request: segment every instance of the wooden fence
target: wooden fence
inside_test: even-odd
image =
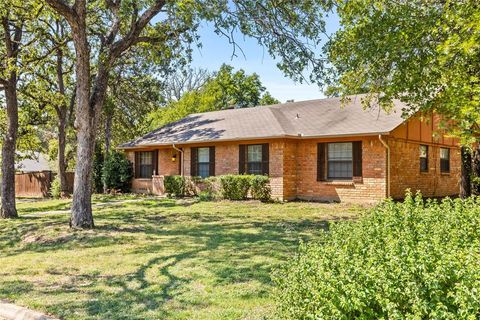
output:
[[[56,174],[50,171],[43,171],[39,172],[19,173],[15,174],[15,191],[17,197],[48,197],[52,183],[55,178]],[[67,185],[69,194],[73,191],[74,172],[67,172]]]

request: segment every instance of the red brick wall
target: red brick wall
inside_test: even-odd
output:
[[[216,176],[231,174],[238,174],[239,170],[239,144],[252,144],[269,143],[269,156],[270,162],[269,166],[270,176],[270,182],[272,190],[272,195],[274,198],[283,199],[283,158],[284,140],[280,139],[274,140],[243,141],[235,142],[228,142],[212,144],[201,144],[195,145],[195,147],[210,146],[215,145],[215,172]],[[189,146],[184,148],[184,155],[185,175],[190,175],[191,169],[191,148]]]
[[[176,175],[180,174],[179,170],[179,166],[180,156],[178,152],[172,148],[168,147],[164,148],[158,149],[158,171],[157,175],[161,176],[170,175]],[[153,193],[159,188],[154,188],[152,181],[152,179],[132,179],[132,191],[139,193]],[[128,158],[133,164],[135,159],[135,153],[132,149],[132,151],[126,151],[127,160]],[[171,161],[173,154],[177,155],[175,162]],[[145,151],[150,151],[154,149],[145,149]]]
[[[394,198],[402,198],[405,194],[405,189],[411,189],[412,192],[421,191],[424,196],[430,197],[434,197],[458,195],[461,165],[460,150],[456,147],[435,144],[423,142],[418,142],[395,139],[390,139],[388,143],[391,149],[391,196]],[[450,147],[450,173],[440,173],[440,147]],[[420,172],[419,144],[428,145],[428,172]]]
[[[386,195],[386,153],[385,148],[376,137],[366,137],[335,139],[300,140],[297,142],[296,155],[296,168],[297,172],[296,179],[296,193],[298,198],[308,200],[332,201],[353,202],[373,202],[383,199]],[[317,181],[317,146],[318,142],[356,141],[362,140],[362,161],[363,177],[362,181],[353,182],[351,181]]]
[[[188,145],[183,146],[184,154],[183,161],[185,175],[190,175],[190,146],[216,146],[216,157],[215,171],[217,176],[238,173],[239,144],[262,143],[269,143],[270,159],[270,176],[273,198],[286,200],[298,198],[308,200],[355,202],[373,202],[383,199],[387,194],[387,171],[386,150],[376,135],[363,137],[328,139],[285,139],[246,141]],[[458,183],[460,171],[460,159],[459,150],[451,139],[442,138],[441,140],[429,138],[434,131],[428,131],[414,123],[401,126],[395,130],[391,136],[385,138],[391,149],[391,160],[390,195],[395,198],[401,198],[408,187],[413,191],[420,190],[426,196],[442,196],[458,194]],[[354,141],[362,140],[362,179],[358,181],[317,181],[317,144],[321,142]],[[177,153],[177,162],[170,161],[175,151],[172,147],[159,149],[159,175],[168,175],[179,174],[179,163],[180,157]],[[421,142],[429,145],[429,173],[419,173],[419,141],[410,141],[416,137],[427,141]],[[439,147],[442,145],[451,147],[451,174],[440,174]],[[134,192],[153,192],[159,188],[153,188],[151,179],[133,179],[132,186]],[[126,153],[130,161],[134,162],[134,153],[130,151]],[[402,139],[403,135],[410,139]]]

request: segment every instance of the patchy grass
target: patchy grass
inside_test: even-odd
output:
[[[0,296],[21,305],[44,311],[65,319],[262,319],[269,315],[272,308],[270,271],[277,265],[295,253],[300,240],[314,239],[321,229],[328,228],[328,221],[355,218],[364,208],[339,204],[321,204],[296,202],[281,204],[265,204],[257,202],[197,202],[190,200],[146,199],[127,197],[131,201],[94,207],[96,229],[87,231],[72,231],[68,229],[68,218],[67,214],[47,215],[38,213],[69,208],[69,200],[23,201],[18,204],[20,219],[0,222]],[[97,197],[95,203],[117,200]]]

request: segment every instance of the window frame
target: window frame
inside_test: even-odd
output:
[[[197,157],[197,161],[196,165],[197,175],[198,176],[202,178],[206,178],[211,176],[210,168],[211,164],[210,149],[212,147],[198,147],[197,149],[196,147]],[[203,161],[200,161],[200,149],[206,149],[207,151],[208,160],[207,162]],[[206,176],[202,176],[200,173],[201,170],[200,169],[201,165],[206,165],[208,174]]]
[[[138,169],[139,171],[137,175],[138,179],[152,179],[154,168],[154,152],[152,151],[142,151],[138,152],[138,161],[139,159]],[[151,155],[150,156],[150,164],[143,164],[142,162],[144,159],[144,155],[148,154]],[[143,175],[144,170],[142,169],[147,166],[148,167],[149,166],[150,175]]]
[[[346,142],[330,142],[326,143],[325,153],[326,165],[326,176],[327,180],[333,181],[336,180],[353,180],[354,176],[354,150],[353,142],[349,141],[344,141]],[[351,148],[351,159],[349,160],[330,160],[329,157],[329,146],[335,144],[350,144]],[[332,176],[330,175],[330,171],[331,163],[350,163],[351,169],[351,176],[346,177]]]
[[[263,145],[261,144],[250,144],[246,146],[246,173],[249,174],[258,175],[262,175],[263,173],[263,161],[264,163],[263,154]],[[249,161],[249,151],[251,147],[258,147],[260,150],[260,161]],[[251,165],[258,165],[260,169],[255,171],[254,173],[251,169]]]
[[[451,155],[450,148],[441,147],[439,148],[440,156],[439,154],[440,164],[440,172],[446,174],[450,173],[450,163]],[[442,158],[442,150],[446,150],[447,152],[448,158]]]
[[[191,176],[194,176],[203,178],[207,178],[215,175],[215,154],[216,150],[215,146],[204,146],[200,147],[191,147]],[[208,149],[208,162],[204,161],[200,162],[199,159],[199,149]],[[208,169],[208,175],[204,176],[200,176],[200,167],[203,165],[207,165]]]
[[[419,147],[419,168],[421,173],[428,173],[429,171],[429,149],[428,145],[420,144]],[[425,157],[422,156],[422,147],[425,147]]]

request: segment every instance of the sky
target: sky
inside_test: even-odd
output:
[[[252,38],[246,38],[240,34],[235,37],[239,45],[242,49],[245,56],[237,50],[237,57],[232,57],[233,47],[229,44],[227,39],[216,34],[212,26],[207,24],[203,24],[200,30],[200,41],[202,44],[202,48],[194,48],[193,54],[192,67],[198,67],[206,69],[210,71],[217,71],[224,62],[233,66],[236,70],[241,68],[245,70],[247,74],[257,73],[266,89],[276,98],[282,102],[292,99],[298,101],[322,98],[325,97],[317,85],[311,84],[298,84],[283,75],[276,65],[277,62],[269,56],[267,50],[262,47]],[[337,15],[331,15],[327,20],[326,28],[328,33],[333,33],[340,27]]]

